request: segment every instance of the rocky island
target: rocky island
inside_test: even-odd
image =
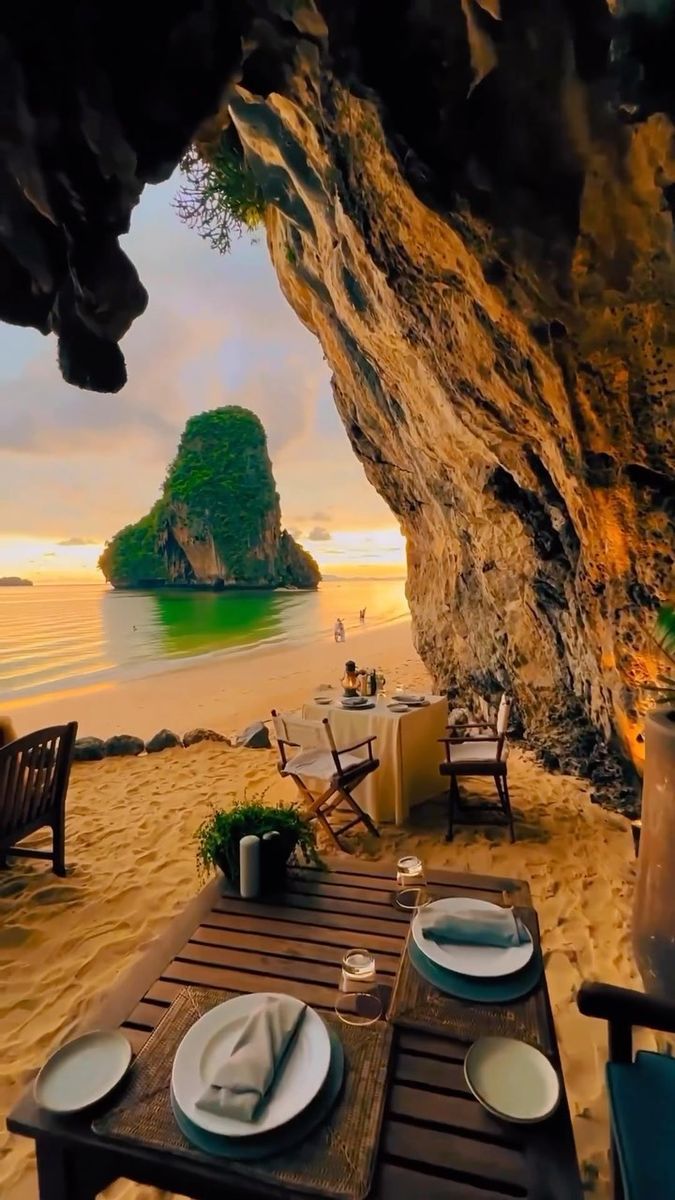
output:
[[[103,575],[116,588],[142,588],[170,586],[275,588],[279,587],[316,588],[321,576],[315,560],[281,527],[280,504],[273,477],[264,428],[255,414],[238,406],[226,406],[189,418],[175,457],[168,470],[159,501],[137,522],[122,529],[107,543],[98,563]]]
[[[16,576],[7,576],[5,577],[0,577],[0,587],[33,587],[33,581]]]

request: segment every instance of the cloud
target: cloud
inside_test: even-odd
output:
[[[305,329],[282,295],[262,238],[255,246],[243,237],[226,257],[217,255],[193,232],[182,226],[170,205],[178,184],[174,181],[146,190],[123,243],[150,292],[148,311],[132,326],[122,345],[128,364],[129,384],[116,396],[94,395],[65,385],[58,374],[55,340],[29,330],[0,326],[0,533],[36,536],[68,546],[97,544],[146,512],[159,494],[165,473],[189,415],[226,404],[242,404],[257,413],[265,428],[286,524],[325,542],[331,530],[375,527],[392,519],[354,455],[332,399],[329,374],[317,339]]]
[[[319,542],[331,540],[331,532],[320,526],[314,526],[307,535],[306,541]]]
[[[304,536],[303,532],[299,529],[295,528],[288,529],[290,535],[294,540],[298,541],[303,540]]]
[[[98,539],[93,538],[81,537],[76,536],[60,540],[57,545],[67,547],[79,546],[98,545],[99,543]]]

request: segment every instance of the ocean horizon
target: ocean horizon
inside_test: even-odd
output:
[[[17,700],[44,697],[102,683],[138,678],[189,664],[207,657],[249,654],[278,645],[308,643],[332,639],[335,619],[341,616],[347,633],[360,627],[359,610],[365,608],[368,628],[376,628],[405,618],[409,612],[405,595],[405,577],[356,576],[328,576],[315,591],[233,589],[218,592],[167,587],[145,591],[116,591],[102,582],[36,582],[32,588],[0,588],[0,700]]]

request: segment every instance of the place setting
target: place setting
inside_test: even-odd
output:
[[[222,1159],[224,1171],[244,1171],[270,1184],[346,1200],[363,1200],[371,1186],[384,1107],[393,1029],[383,1020],[374,959],[365,948],[346,951],[336,986],[334,1011],[320,1013],[294,996],[272,992],[240,994],[189,987],[181,991],[130,1067],[132,1048],[121,1033],[98,1031],[73,1040],[50,1057],[35,1081],[34,1096],[42,1108],[65,1116],[94,1106],[93,1133],[191,1157]],[[100,1114],[106,1096],[111,1107]]]
[[[402,712],[417,708],[428,707],[430,702],[428,698],[422,693],[417,693],[403,687],[396,687],[391,701],[389,702],[388,707],[391,711]]]
[[[446,1034],[452,1030],[456,1036],[473,1039],[478,1034],[516,1033],[539,1043],[539,1007],[543,1002],[540,989],[543,967],[535,915],[531,909],[511,907],[468,896],[435,897],[426,882],[426,875],[421,860],[410,857],[398,861],[395,905],[412,912],[412,920],[389,1011],[390,1018],[396,1024],[412,1028],[435,1026]]]

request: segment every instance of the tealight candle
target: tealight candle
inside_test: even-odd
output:
[[[403,856],[397,863],[396,881],[398,888],[396,902],[399,907],[406,909],[415,909],[422,906],[427,902],[425,869],[421,860],[415,856]]]
[[[341,990],[345,991],[354,992],[370,990],[376,984],[376,970],[374,957],[368,950],[361,948],[347,951],[342,960],[342,971]]]

